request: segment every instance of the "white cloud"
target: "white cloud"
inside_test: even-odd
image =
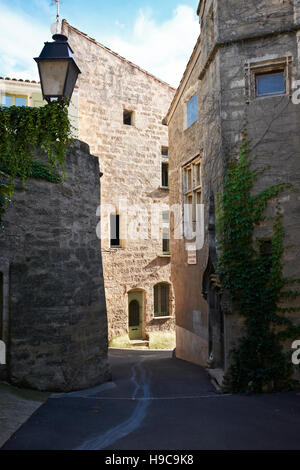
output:
[[[0,2],[0,76],[8,76],[11,78],[38,79],[37,66],[32,58],[39,55],[43,46],[44,42],[50,38],[50,32],[49,28],[43,26],[24,13],[19,13],[11,10]]]
[[[134,25],[130,39],[124,39],[125,30],[123,24],[116,19],[116,23],[119,32],[113,35],[105,37],[96,34],[98,40],[129,60],[174,86],[178,85],[199,33],[200,29],[198,21],[193,8],[182,5],[174,10],[171,18],[160,24],[153,20],[150,10],[140,11]],[[11,9],[0,0],[0,76],[6,76],[27,79],[38,79],[37,67],[32,57],[38,56],[43,46],[44,41],[51,39],[50,29],[22,11],[16,11]],[[49,25],[53,19],[53,9],[49,9],[49,0],[34,0],[40,2],[49,20]],[[89,35],[89,31],[84,31]]]
[[[106,37],[104,43],[113,50],[160,78],[174,86],[178,85],[181,78],[198,36],[200,32],[200,27],[193,8],[187,6],[181,5],[174,11],[171,19],[166,21],[161,24],[157,24],[151,17],[151,13],[140,11],[134,26],[131,39],[126,41],[119,36]]]

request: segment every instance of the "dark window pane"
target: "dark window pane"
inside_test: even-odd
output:
[[[26,100],[26,98],[22,97],[16,97],[16,106],[25,106],[27,105]]]
[[[163,253],[168,254],[170,253],[170,240],[167,238],[163,238]]]
[[[170,312],[169,305],[169,285],[165,284],[159,284],[155,286],[154,291],[154,310],[155,316],[159,317],[160,316],[169,316]]]
[[[161,289],[161,314],[166,316],[169,315],[169,286],[167,285],[162,284],[160,287]]]
[[[285,92],[285,79],[284,72],[279,73],[269,74],[258,75],[256,76],[257,88],[257,96],[272,94],[279,94]]]
[[[132,117],[133,113],[130,111],[124,111],[123,114],[123,123],[126,125],[131,125],[133,124],[132,120],[133,121]]]
[[[193,123],[197,121],[198,117],[198,95],[196,92],[190,99],[187,104],[187,127],[190,127]]]
[[[167,157],[168,157],[168,148],[162,148],[162,156]]]
[[[110,217],[110,230],[111,246],[120,246],[120,217],[119,215],[111,214]]]
[[[155,286],[154,291],[154,311],[155,315],[158,315],[159,313],[158,294],[159,296],[159,286],[157,286],[159,285]]]
[[[162,186],[165,187],[169,187],[169,174],[168,176],[169,170],[169,165],[166,163],[162,163]]]

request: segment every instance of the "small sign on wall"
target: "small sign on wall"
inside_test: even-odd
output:
[[[196,245],[192,244],[190,244],[186,245],[186,246],[188,258],[188,265],[197,265],[197,252]]]

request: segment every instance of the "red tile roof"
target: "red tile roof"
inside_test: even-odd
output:
[[[17,78],[4,77],[0,76],[0,80],[14,81],[28,83],[38,84],[41,83],[34,80],[30,81],[30,80],[17,79]]]

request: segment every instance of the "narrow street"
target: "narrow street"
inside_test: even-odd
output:
[[[94,389],[63,395],[53,395],[5,445],[4,450],[20,449],[41,450],[61,449],[108,450],[152,450],[157,449],[180,450],[241,449],[300,449],[300,392],[267,395],[245,396],[220,395],[216,393],[203,368],[172,358],[171,352],[127,351],[111,350],[110,357],[113,373],[113,382]]]

